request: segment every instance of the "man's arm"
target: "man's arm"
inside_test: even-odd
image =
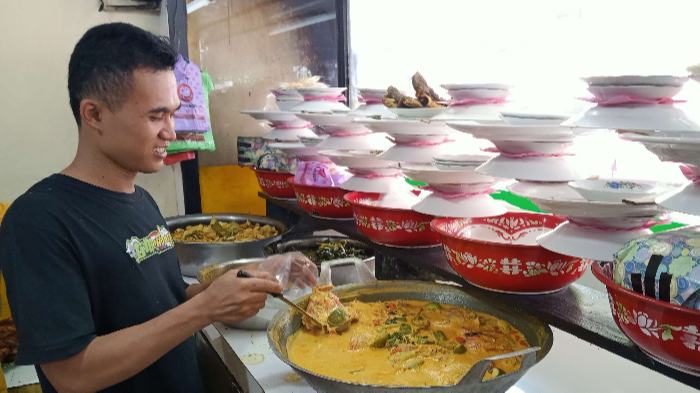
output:
[[[77,354],[66,359],[41,365],[42,369],[53,386],[60,392],[91,392],[104,389],[130,378],[146,368],[196,332],[214,321],[219,321],[231,323],[246,319],[256,314],[258,310],[264,307],[268,292],[281,292],[281,286],[270,280],[265,280],[266,274],[257,274],[258,279],[243,279],[236,277],[237,271],[230,271],[211,283],[196,297],[148,322],[95,338],[86,348]]]
[[[215,280],[211,280],[204,283],[191,284],[187,286],[186,290],[187,298],[190,299],[202,292],[209,287],[209,285]],[[248,264],[242,265],[236,270],[245,270],[248,272],[255,272],[260,264],[260,262],[255,262]]]

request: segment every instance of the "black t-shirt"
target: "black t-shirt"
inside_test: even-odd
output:
[[[96,337],[148,321],[185,302],[187,298],[172,238],[152,197],[139,186],[132,194],[119,193],[100,188],[67,176],[57,174],[44,179],[15,201],[7,212],[0,228],[0,267],[5,277],[10,308],[19,334],[18,364],[35,364],[44,393],[55,392],[38,365],[67,358],[83,350]],[[194,338],[190,337],[137,375],[104,391],[109,392],[203,392],[199,370]]]

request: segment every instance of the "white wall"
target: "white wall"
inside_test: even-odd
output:
[[[159,13],[131,12],[98,12],[99,0],[10,0],[0,2],[0,139],[0,202],[10,202],[23,193],[33,184],[45,177],[61,170],[71,162],[77,148],[78,132],[68,101],[67,76],[69,58],[75,44],[88,28],[98,24],[119,21],[128,22],[158,34],[167,35],[167,23]],[[147,189],[156,200],[164,216],[177,215],[177,209],[174,168],[166,166],[160,173],[152,175],[139,175],[137,183]]]

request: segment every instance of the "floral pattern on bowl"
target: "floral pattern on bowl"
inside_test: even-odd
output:
[[[614,271],[608,267],[612,264],[597,262],[592,265],[592,272],[607,288],[610,307],[614,320],[623,333],[644,352],[657,361],[687,373],[700,376],[700,331],[698,327],[700,323],[700,311],[653,299],[616,284],[613,280]]]
[[[620,182],[616,181],[607,181],[605,185],[605,188],[617,189],[626,189],[633,190],[638,189],[642,189],[645,187],[642,184],[633,182],[625,181]]]
[[[378,206],[378,201],[384,194],[374,193],[352,192],[344,197],[352,205],[354,219],[360,232],[376,243],[393,247],[412,248],[434,247],[440,244],[440,236],[430,228],[430,222],[435,217],[407,209]]]
[[[288,184],[287,180],[290,175],[289,173],[272,171],[253,168],[256,174],[257,179],[262,191],[274,198],[287,199],[291,199],[295,198],[294,189]]]
[[[465,279],[476,286],[500,292],[524,294],[538,294],[555,292],[562,289],[582,276],[591,264],[591,260],[567,256],[544,249],[536,243],[536,238],[560,224],[564,219],[546,214],[511,212],[499,217],[463,219],[450,218],[433,220],[431,225],[441,236],[445,255],[450,265]]]

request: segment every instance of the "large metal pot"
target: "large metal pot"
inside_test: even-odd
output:
[[[301,316],[287,307],[274,317],[268,328],[268,340],[272,350],[280,359],[291,367],[318,392],[346,393],[394,393],[405,392],[426,393],[431,392],[448,393],[459,392],[482,393],[504,392],[516,383],[525,373],[548,353],[553,343],[552,332],[550,328],[535,318],[496,304],[487,303],[471,297],[458,288],[426,282],[394,281],[380,281],[375,283],[353,284],[335,288],[333,292],[344,302],[356,299],[366,302],[383,301],[402,299],[440,302],[460,306],[491,315],[504,320],[523,333],[531,348],[524,351],[520,351],[485,359],[476,363],[458,384],[449,386],[417,387],[366,385],[342,381],[320,375],[300,367],[290,361],[287,355],[287,341],[301,326]],[[503,375],[486,381],[482,381],[490,360],[510,357],[524,355],[521,366],[518,371]],[[309,296],[299,299],[296,303],[304,309],[307,305]]]
[[[319,243],[328,243],[344,241],[351,245],[364,250],[368,257],[364,262],[372,276],[375,276],[375,267],[374,250],[366,244],[356,240],[345,237],[337,236],[312,236],[299,239],[280,241],[272,243],[265,247],[264,252],[266,256],[296,251],[302,252],[308,250],[313,250],[317,248]],[[362,281],[360,278],[359,273],[355,264],[350,262],[344,263],[337,261],[342,263],[334,263],[328,267],[332,272],[332,281],[333,285],[338,286]],[[319,268],[322,264],[318,264]]]
[[[241,242],[208,243],[190,242],[174,242],[181,269],[183,275],[195,277],[202,268],[214,264],[234,260],[248,258],[260,258],[264,256],[263,248],[268,244],[280,240],[283,235],[289,232],[290,228],[286,223],[265,216],[218,213],[213,215],[220,221],[229,222],[235,221],[240,224],[249,221],[254,224],[269,225],[276,227],[280,235],[264,239]],[[166,223],[172,233],[179,228],[184,228],[189,225],[209,224],[213,214],[198,214],[200,215],[187,215],[167,218]]]

